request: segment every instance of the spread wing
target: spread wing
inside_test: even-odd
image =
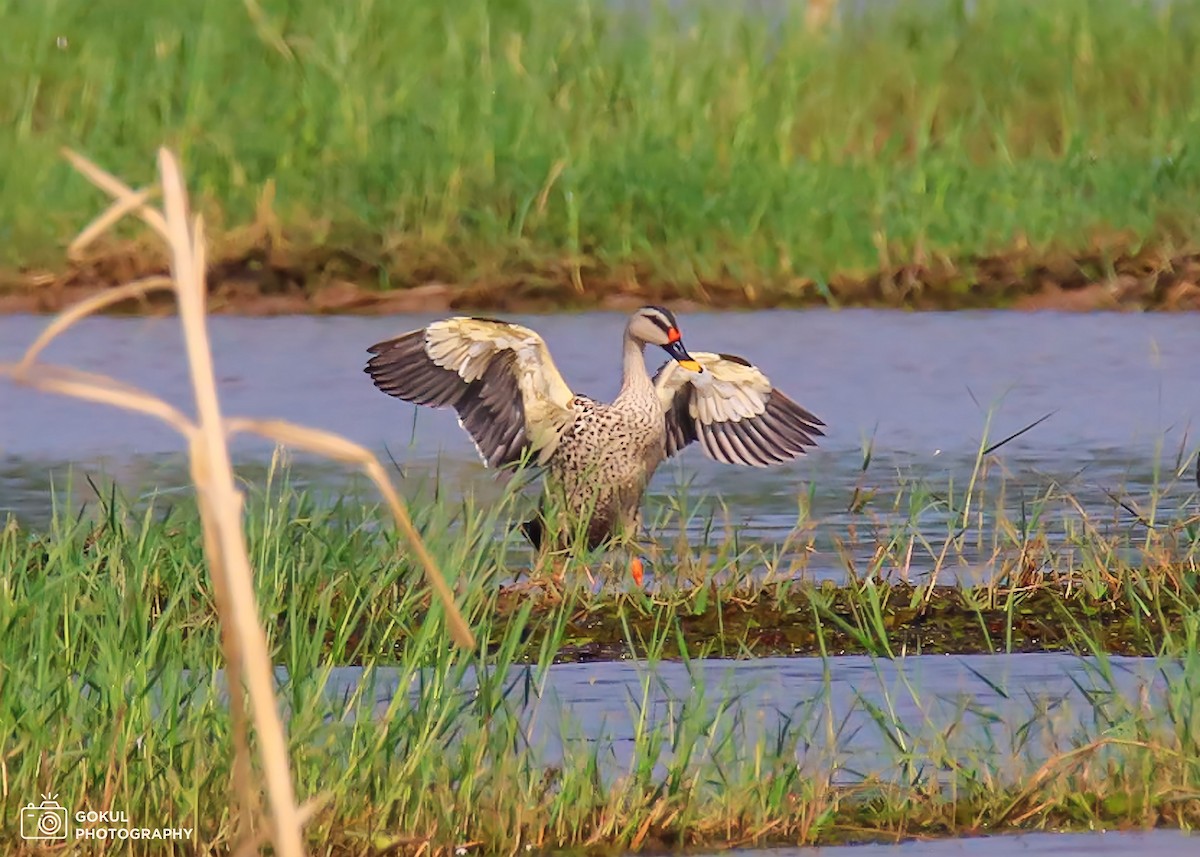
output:
[[[666,414],[666,455],[671,457],[693,441],[699,441],[707,457],[725,463],[764,467],[794,459],[816,444],[814,438],[823,436],[823,422],[776,389],[761,371],[742,358],[733,355],[693,352],[691,356],[703,365],[704,373],[692,373],[673,361],[664,364],[655,375],[654,381]]]
[[[535,331],[519,325],[488,319],[457,317],[436,322],[367,349],[373,356],[364,368],[380,391],[413,403],[438,407],[453,407],[486,464],[492,468],[519,461],[528,450],[538,454],[540,464],[550,456],[573,415],[571,404],[573,395],[554,364],[544,341]]]

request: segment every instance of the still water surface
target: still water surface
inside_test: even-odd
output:
[[[571,746],[599,744],[609,749],[601,763],[609,775],[618,775],[633,763],[639,728],[660,728],[670,736],[686,721],[705,723],[714,740],[703,742],[696,758],[728,731],[744,755],[761,739],[773,747],[781,737],[799,738],[797,764],[824,772],[836,767],[843,782],[857,781],[863,774],[895,769],[900,777],[896,739],[912,750],[917,768],[931,748],[973,770],[989,767],[999,775],[1017,775],[1032,770],[1098,722],[1120,721],[1123,714],[1146,704],[1146,717],[1160,709],[1179,664],[1146,658],[1112,657],[1106,664],[1061,652],[1002,655],[912,655],[891,661],[863,656],[827,658],[761,658],[739,661],[703,660],[649,664],[635,661],[553,665],[542,688],[528,683],[533,669],[514,668],[509,675],[509,698],[531,729],[540,762],[555,766]],[[364,698],[375,700],[374,715],[385,719],[399,694],[404,708],[418,692],[417,684],[402,690],[398,672],[379,667],[365,678],[359,667],[334,668],[327,687],[329,700]],[[456,690],[466,701],[473,696],[476,680],[469,673]],[[890,729],[902,723],[903,734],[882,730],[872,710],[879,712]]]
[[[1013,515],[1053,482],[1077,497],[1091,513],[1128,522],[1131,516],[1112,501],[1114,493],[1145,509],[1157,481],[1161,513],[1192,510],[1196,488],[1187,463],[1193,454],[1192,424],[1200,414],[1200,382],[1196,370],[1196,322],[1188,315],[979,312],[929,313],[818,310],[682,314],[681,321],[689,348],[743,354],[829,425],[820,449],[798,462],[769,470],[730,467],[706,460],[696,447],[662,467],[651,488],[650,509],[690,482],[689,495],[704,510],[714,510],[718,494],[728,507],[728,521],[762,542],[780,541],[795,525],[800,502],[811,489],[820,548],[854,528],[907,515],[889,508],[900,481],[923,480],[943,493],[952,481],[960,492],[969,480],[982,437],[998,441],[1049,413],[1053,416],[998,451],[988,484],[1007,483],[1006,503]],[[433,316],[212,318],[213,347],[226,414],[282,418],[338,432],[382,453],[387,449],[403,467],[408,489],[435,474],[446,486],[490,496],[500,490],[450,413],[420,409],[377,393],[361,370],[367,345],[430,321]],[[0,514],[11,512],[34,523],[46,518],[49,485],[63,486],[68,470],[114,477],[132,492],[184,486],[179,440],[170,430],[140,417],[15,387],[0,380]],[[88,320],[44,354],[47,360],[114,375],[188,409],[190,395],[175,318]],[[509,316],[542,332],[565,378],[577,391],[608,398],[617,392],[623,313],[584,313],[552,316]],[[0,360],[14,360],[47,321],[35,316],[0,316]],[[300,477],[335,489],[345,484],[343,471],[299,459]],[[271,457],[268,444],[239,440],[234,451],[242,464],[261,464]],[[846,512],[856,486],[879,491],[865,517]],[[945,516],[931,515],[921,523],[934,536],[946,534]],[[874,450],[865,476],[860,470],[867,445]],[[656,348],[649,351],[651,370],[661,361]],[[91,496],[83,484],[75,500]]]
[[[788,848],[761,850],[738,850],[739,857],[1011,857],[1140,857],[1150,853],[1160,857],[1193,857],[1200,852],[1200,843],[1196,836],[1176,831],[1154,830],[1134,833],[1105,832],[1078,834],[1045,833],[929,841],[911,841],[893,845],[874,844],[823,848]]]
[[[1062,654],[912,656],[889,662],[865,657],[766,659],[737,662],[563,664],[549,668],[544,685],[522,681],[522,669],[511,672],[508,697],[538,764],[555,765],[596,752],[601,777],[609,781],[628,774],[647,751],[637,751],[641,729],[671,736],[697,733],[701,739],[687,757],[696,765],[717,758],[734,783],[755,758],[767,765],[778,753],[807,773],[850,784],[871,773],[901,783],[934,775],[946,783],[953,768],[984,779],[1024,780],[1050,757],[1105,735],[1120,735],[1131,711],[1152,735],[1165,727],[1166,697],[1181,694],[1176,664],[1136,658],[1110,658],[1107,663]],[[1167,855],[1200,853],[1196,840],[1173,831],[1132,834],[1037,835],[846,849],[754,851],[755,857],[808,857],[812,855],[971,855],[1092,853],[1120,857],[1148,847]],[[327,724],[334,730],[349,714],[341,700],[374,699],[371,716],[384,723],[409,704],[419,691],[416,684],[403,690],[397,673],[379,668],[368,678],[356,667],[333,670],[325,690]],[[656,775],[665,776],[674,745],[669,737],[658,760]],[[467,703],[473,696],[474,680],[469,673],[457,691]]]

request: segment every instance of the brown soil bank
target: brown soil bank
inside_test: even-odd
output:
[[[1075,253],[1018,249],[994,256],[956,260],[939,257],[859,275],[840,275],[824,285],[803,277],[752,282],[727,274],[690,282],[673,281],[635,267],[611,268],[593,259],[508,261],[485,274],[463,275],[461,267],[428,252],[361,253],[336,246],[296,251],[260,231],[214,249],[209,280],[212,312],[252,316],[288,314],[375,314],[452,311],[551,311],[571,309],[623,309],[649,302],[667,303],[681,309],[746,309],[829,306],[933,310],[1003,308],[1030,310],[1200,310],[1200,251],[1179,251],[1161,247],[1108,246]],[[0,313],[53,313],[84,297],[133,279],[166,272],[162,255],[141,245],[122,245],[72,260],[64,271],[0,272]],[[124,313],[169,312],[170,299],[162,295],[120,305],[115,310]]]
[[[922,591],[901,583],[878,583],[875,603],[857,586],[768,585],[754,592],[723,592],[711,585],[709,598],[695,589],[684,602],[672,597],[640,594],[614,599],[563,602],[558,596],[522,587],[502,591],[494,610],[488,646],[503,646],[512,621],[525,621],[521,612],[532,603],[531,618],[521,633],[535,659],[555,630],[558,610],[569,611],[553,656],[555,663],[615,661],[653,657],[676,661],[685,655],[710,659],[781,657],[820,657],[829,655],[970,654],[1062,652],[1152,657],[1162,653],[1164,640],[1181,640],[1195,605],[1191,595],[1184,593],[1182,569],[1174,569],[1175,582],[1164,588],[1153,615],[1142,615],[1135,599],[1124,599],[1118,590],[1095,595],[1062,583],[1051,583],[1027,576],[1005,588],[937,586]],[[362,624],[351,634],[348,651],[328,648],[327,655],[336,662],[362,664],[360,643],[370,636],[370,628]],[[311,622],[304,632],[323,638],[330,647],[338,630]],[[286,612],[278,617],[278,634],[292,633]],[[389,643],[401,647],[405,632]]]

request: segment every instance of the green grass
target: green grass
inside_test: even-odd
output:
[[[961,2],[931,0],[847,21],[832,34],[807,35],[799,15],[778,22],[739,13],[738,4],[696,3],[683,22],[657,9],[633,18],[604,2],[533,3],[529,0],[331,4],[314,0],[160,4],[0,1],[9,43],[0,60],[0,160],[14,166],[0,177],[0,263],[60,269],[61,245],[96,212],[100,199],[59,159],[58,146],[71,145],[128,179],[149,179],[148,155],[164,142],[180,151],[198,201],[217,225],[218,256],[245,253],[219,233],[251,223],[268,182],[283,236],[250,267],[295,267],[314,284],[341,276],[372,277],[369,287],[390,288],[437,280],[480,288],[522,285],[526,295],[581,302],[636,276],[646,292],[745,300],[858,300],[850,279],[944,256],[952,263],[933,285],[947,301],[1003,303],[1013,296],[1005,288],[969,300],[972,279],[1018,279],[1049,253],[1083,254],[1097,237],[1122,233],[1122,250],[1194,244],[1198,229],[1200,94],[1194,73],[1200,3],[983,0],[967,15]],[[1017,259],[1002,276],[974,273],[969,259],[993,253]],[[1087,263],[1087,278],[1106,275],[1102,253]]]
[[[470,498],[415,501],[413,514],[481,642],[474,654],[454,648],[402,544],[391,534],[386,511],[351,494],[333,501],[294,488],[278,470],[250,493],[245,520],[273,660],[288,671],[280,687],[300,797],[329,796],[309,830],[315,853],[369,853],[372,849],[507,854],[565,849],[596,853],[691,844],[804,843],[1049,828],[1194,827],[1200,820],[1200,615],[1195,574],[1200,535],[1194,515],[1158,513],[1149,535],[1139,522],[1112,528],[1082,513],[1066,520],[1050,513],[1071,498],[1047,492],[1020,522],[981,515],[997,506],[984,463],[970,493],[907,485],[875,534],[877,560],[841,588],[810,585],[786,552],[720,543],[663,546],[656,589],[649,597],[617,587],[593,593],[576,571],[561,599],[517,596],[497,586],[521,560],[497,533],[517,519],[514,495],[482,510]],[[191,502],[130,504],[114,493],[80,515],[61,502],[45,530],[33,533],[10,522],[0,540],[0,722],[18,726],[1,737],[0,835],[14,842],[18,807],[52,790],[70,810],[125,810],[138,825],[195,827],[199,850],[229,848],[239,813],[230,792],[229,715],[221,699],[219,632],[202,555],[199,520]],[[1074,708],[1036,708],[1015,723],[967,696],[943,723],[903,656],[920,648],[893,636],[897,611],[936,610],[952,598],[986,630],[994,652],[1015,648],[1004,628],[1035,602],[1044,626],[1060,628],[1069,649],[1092,657],[1091,680],[1099,689]],[[845,639],[901,671],[882,700],[850,697],[833,684],[788,714],[777,729],[755,729],[756,715],[698,661],[706,656],[753,656],[755,629],[727,619],[757,604],[776,612],[779,623],[807,620],[822,656],[835,655]],[[556,713],[540,696],[551,664],[579,643],[579,628],[589,623],[605,632],[620,628],[622,653],[640,656],[639,691],[628,701],[634,739],[628,762],[614,763],[612,742],[568,741],[562,759],[547,764],[539,746]],[[956,555],[990,539],[998,577],[989,585],[955,590],[896,582],[903,544],[920,533],[929,554],[952,568]],[[1112,609],[1124,611],[1142,652],[1156,656],[1164,681],[1136,699],[1120,690],[1108,654],[1128,642],[1110,639]],[[884,759],[872,770],[847,770],[838,752],[862,740],[844,717],[847,698],[884,744]],[[691,692],[662,708],[656,666],[680,659],[692,675]],[[366,673],[348,695],[328,692],[332,668],[359,663]],[[977,692],[1021,700],[1022,689],[1000,687],[980,673]],[[382,711],[365,704],[382,687],[404,687]],[[718,624],[695,635],[688,622],[707,613]],[[945,539],[930,538],[929,520],[945,522]],[[802,520],[795,547],[802,555],[807,521]]]

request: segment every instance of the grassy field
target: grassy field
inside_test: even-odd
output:
[[[684,17],[612,3],[515,0],[332,4],[315,0],[182,1],[150,7],[125,1],[0,2],[9,45],[0,56],[0,162],[15,166],[0,173],[0,285],[11,308],[58,308],[51,282],[86,291],[159,266],[161,255],[142,245],[117,243],[66,264],[61,247],[97,210],[99,195],[72,175],[57,150],[68,144],[132,180],[149,180],[148,156],[164,142],[179,151],[213,234],[218,306],[364,310],[445,305],[560,308],[622,298],[682,298],[724,306],[825,303],[921,306],[1006,306],[1065,287],[1091,306],[1199,306],[1200,166],[1200,90],[1193,72],[1200,27],[1200,4],[1015,0],[903,2],[821,33],[806,33],[801,16],[744,15],[735,3],[688,3]]]
[[[663,547],[653,588],[644,595],[621,584],[594,591],[575,567],[560,594],[502,586],[523,561],[512,541],[494,537],[519,518],[516,495],[481,509],[469,498],[416,502],[413,515],[480,641],[477,652],[455,650],[403,543],[390,533],[387,511],[350,494],[333,501],[290,486],[285,472],[273,471],[266,484],[250,490],[245,525],[273,661],[287,671],[280,691],[299,796],[327,795],[308,832],[315,853],[517,853],[563,849],[602,853],[690,844],[808,843],[1049,828],[1193,827],[1200,822],[1200,589],[1197,585],[1200,521],[1187,513],[1147,515],[1116,528],[1079,511],[1064,518],[1050,512],[1074,507],[1066,494],[1032,503],[1026,520],[982,517],[985,495],[923,485],[896,499],[890,524],[875,534],[877,560],[842,586],[813,584],[803,570],[807,521],[790,551],[721,543]],[[229,797],[229,714],[221,699],[220,647],[198,516],[191,501],[130,504],[112,493],[83,513],[61,504],[47,529],[32,533],[10,522],[0,539],[0,722],[23,724],[3,745],[2,831],[13,842],[18,805],[53,789],[71,812],[125,808],[139,824],[194,827],[200,851],[230,846],[239,814]],[[890,755],[877,770],[846,770],[838,753],[859,740],[835,714],[831,688],[778,730],[754,730],[754,712],[698,672],[690,694],[664,713],[650,708],[662,661],[780,654],[865,652],[906,671],[907,653],[1001,651],[1056,648],[1092,657],[1099,687],[1080,712],[1051,707],[1020,723],[996,719],[980,738],[985,709],[966,703],[946,729],[929,734],[900,713],[910,704],[925,712],[938,701],[911,681],[882,707],[858,701]],[[611,742],[567,742],[561,759],[546,763],[539,744],[557,713],[539,699],[553,662],[639,656],[642,696],[629,702],[637,737],[627,766],[615,765]],[[992,582],[970,587],[901,580],[900,567],[937,571],[943,582],[980,538],[991,544]],[[1109,652],[1153,655],[1166,682],[1140,700],[1118,690]],[[334,666],[363,666],[362,684],[334,693]],[[978,691],[1021,699],[1020,688],[996,688],[980,675]],[[385,687],[408,688],[377,709],[369,701]],[[929,539],[930,520],[945,523],[945,538]]]

